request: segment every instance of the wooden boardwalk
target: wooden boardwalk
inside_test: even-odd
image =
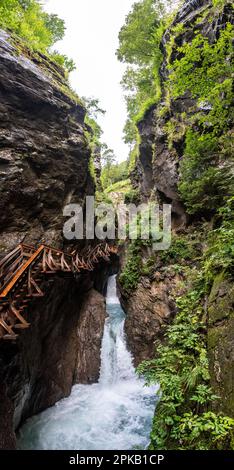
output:
[[[45,294],[42,289],[42,284],[46,277],[54,276],[59,273],[69,273],[72,275],[85,271],[90,271],[94,270],[96,264],[103,260],[109,261],[111,254],[117,254],[118,250],[116,246],[105,244],[101,244],[97,245],[93,248],[88,248],[79,253],[75,252],[69,254],[46,245],[42,245],[37,248],[24,244],[20,244],[10,253],[0,260],[0,340],[16,340],[20,330],[28,328],[31,325],[25,320],[23,315],[28,306],[29,302],[36,297],[43,297]]]

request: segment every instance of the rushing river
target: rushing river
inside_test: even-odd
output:
[[[125,315],[120,305],[116,292],[116,276],[109,277],[107,297],[107,309],[108,317],[105,324],[101,355],[101,367],[99,383],[92,385],[80,385],[74,386],[70,397],[59,402],[55,406],[28,420],[21,429],[18,444],[19,449],[76,450],[120,450],[143,449],[148,445],[156,398],[156,387],[145,387],[144,381],[136,375],[131,355],[127,349],[124,332]]]

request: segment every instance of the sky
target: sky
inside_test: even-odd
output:
[[[126,160],[128,153],[128,147],[122,140],[124,126],[127,114],[123,94],[120,83],[125,66],[118,61],[115,52],[118,46],[118,33],[135,0],[44,0],[45,10],[49,13],[55,13],[64,20],[67,28],[65,38],[56,44],[56,48],[59,52],[64,53],[73,59],[78,69],[70,74],[70,83],[79,96],[99,98],[101,108],[107,110],[104,118],[98,119],[104,132],[102,139],[114,151],[118,161]]]

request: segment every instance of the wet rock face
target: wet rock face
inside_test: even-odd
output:
[[[94,190],[88,168],[90,153],[85,135],[86,128],[84,124],[85,110],[70,93],[61,69],[44,56],[32,53],[5,32],[0,31],[0,220],[0,250],[1,254],[10,250],[17,244],[21,242],[37,244],[44,243],[62,247],[63,207],[70,202],[83,204],[86,195],[92,195]],[[30,303],[25,317],[31,325],[29,329],[22,331],[15,343],[0,341],[0,448],[15,448],[14,430],[27,418],[51,406],[60,399],[69,395],[77,373],[78,341],[78,328],[81,306],[85,299],[86,294],[93,286],[91,274],[76,277],[58,276],[44,285],[45,296]],[[103,326],[101,322],[94,325],[96,329],[95,334],[101,338]],[[90,333],[86,323],[86,317],[83,309],[82,318],[82,328]],[[98,376],[99,368],[93,363],[92,376]],[[89,313],[88,300],[86,304]]]
[[[100,350],[106,313],[104,297],[92,288],[88,275],[86,280],[57,279],[47,291],[47,296],[31,305],[26,318],[32,324],[28,330],[23,331],[15,344],[0,342],[0,383],[4,385],[4,389],[0,389],[0,398],[4,397],[0,407],[0,448],[14,448],[15,442],[14,430],[27,418],[53,405],[61,399],[70,395],[72,386],[77,383],[88,383],[97,381],[99,377],[100,361]],[[6,426],[9,431],[9,440],[4,440]]]
[[[233,336],[234,326],[234,313],[233,309],[234,301],[234,286],[225,277],[225,273],[221,273],[215,280],[208,302],[207,310],[208,312],[208,351],[212,386],[216,394],[222,398],[218,404],[222,411],[230,416],[234,417],[234,395],[233,391],[234,375],[234,340]]]
[[[153,280],[146,277],[142,278],[137,288],[128,298],[122,294],[121,300],[124,308],[127,313],[125,328],[129,347],[133,355],[135,367],[143,361],[155,357],[155,341],[162,338],[166,327],[173,318],[176,312],[174,302],[171,300],[170,295],[178,280],[175,276],[167,277],[159,272],[155,272]]]
[[[155,106],[153,106],[146,114],[143,120],[138,124],[138,128],[141,136],[141,141],[139,151],[140,154],[139,159],[143,170],[140,175],[141,197],[143,201],[149,198],[154,185],[152,170],[153,151],[154,135],[152,124],[154,121]]]
[[[160,71],[162,88],[162,98],[156,105],[147,111],[143,119],[138,126],[141,138],[140,153],[136,166],[131,176],[133,187],[139,189],[143,200],[156,195],[159,202],[172,205],[172,222],[175,229],[183,228],[188,223],[189,219],[179,194],[178,189],[180,163],[184,155],[186,129],[177,117],[184,112],[190,117],[198,111],[193,100],[189,94],[170,102],[170,107],[167,106],[167,99],[165,95],[165,85],[168,79],[168,60],[171,63],[179,57],[179,53],[175,48],[187,42],[191,42],[198,30],[208,37],[210,42],[214,42],[219,36],[220,30],[224,28],[227,22],[232,21],[231,5],[229,1],[221,14],[217,8],[214,15],[211,10],[213,6],[212,0],[188,0],[182,5],[171,26],[164,34],[161,45],[163,59]],[[167,54],[167,47],[173,35],[175,46],[172,50],[169,60]],[[169,140],[167,127],[168,123],[176,125],[170,142]],[[179,25],[184,27],[176,37],[172,30]],[[203,12],[210,15],[209,21],[202,17]]]
[[[140,153],[135,169],[131,176],[133,187],[139,189],[143,200],[148,198],[172,205],[172,219],[173,229],[181,231],[190,221],[180,197],[178,189],[180,164],[184,154],[186,129],[177,117],[184,112],[190,118],[198,111],[192,98],[188,93],[176,100],[172,100],[168,107],[165,93],[168,76],[168,66],[167,46],[173,33],[173,28],[179,25],[184,26],[175,38],[175,43],[169,61],[173,61],[179,57],[176,47],[186,42],[191,42],[197,31],[201,31],[211,42],[217,39],[220,31],[230,19],[230,2],[225,6],[223,14],[217,8],[211,22],[201,14],[208,12],[211,17],[212,0],[188,0],[182,5],[171,26],[164,34],[161,46],[163,57],[160,73],[162,86],[162,99],[146,113],[143,119],[138,126],[141,138]],[[124,306],[127,314],[126,330],[130,347],[134,354],[136,363],[152,356],[154,349],[154,341],[162,335],[163,327],[174,314],[174,309],[168,295],[170,288],[170,277],[158,282],[147,280],[143,285],[141,281],[132,296],[125,299],[122,292]],[[170,140],[167,125],[171,121],[175,126]]]
[[[6,392],[6,388],[4,384],[0,384],[0,422],[1,426],[0,439],[0,449],[7,449],[11,450],[16,448],[16,438],[13,429],[12,425],[14,409],[13,405],[11,401],[7,396]],[[5,419],[1,419],[2,416]]]
[[[36,243],[43,242],[60,245],[63,222],[63,207],[70,202],[82,202],[86,193],[93,194],[93,185],[88,171],[89,151],[86,140],[84,121],[85,109],[72,98],[61,69],[39,54],[33,58],[28,50],[22,51],[21,45],[14,42],[6,32],[0,30],[0,176],[1,180],[0,193],[0,218],[1,250],[9,250],[21,241]]]
[[[21,420],[52,405],[59,399],[69,394],[73,383],[73,373],[74,373],[77,342],[76,328],[79,315],[79,306],[80,302],[77,282],[69,280],[58,279],[49,287],[44,287],[45,297],[30,304],[26,317],[31,324],[29,329],[22,331],[16,343],[4,342],[0,343],[1,382],[5,383],[8,397],[14,405],[14,426],[18,426]]]
[[[78,348],[77,353],[75,375],[75,383],[81,383],[85,384],[90,383],[94,383],[98,382],[101,363],[101,347],[105,321],[106,317],[105,298],[95,290],[93,288],[87,295],[81,309],[77,329]]]

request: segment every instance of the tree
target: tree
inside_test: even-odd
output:
[[[44,13],[45,23],[46,28],[50,31],[51,35],[51,40],[53,44],[60,40],[62,40],[64,36],[65,32],[65,25],[64,20],[60,19],[57,14],[50,14]]]
[[[88,114],[91,119],[97,119],[100,114],[103,115],[107,112],[101,108],[100,107],[99,100],[97,99],[92,97],[90,98],[83,97],[82,99],[85,104],[86,109]]]
[[[54,14],[49,14],[44,12],[40,2],[36,0],[0,0],[0,27],[7,28],[15,32],[20,37],[26,41],[28,47],[45,54],[50,54],[53,60],[64,67],[68,71],[74,70],[75,66],[74,62],[66,56],[59,54],[55,51],[51,53],[51,48],[53,44],[64,37],[65,27],[64,21]]]
[[[135,3],[126,19],[125,25],[121,29],[119,36],[119,47],[117,51],[117,55],[120,61],[128,64],[121,83],[125,93],[128,117],[124,130],[124,140],[133,147],[137,140],[137,135],[136,122],[139,115],[150,105],[155,102],[160,92],[160,87],[159,70],[161,59],[160,43],[163,30],[163,20],[166,14],[166,7],[170,2],[166,0],[162,1],[158,0],[142,0]]]
[[[158,0],[142,0],[144,1],[135,2],[131,11],[127,16],[125,25],[121,29],[119,35],[119,48],[117,51],[117,56],[120,61],[132,64],[136,64],[141,66],[150,63],[154,55],[155,40],[154,42],[155,31],[160,25],[162,16],[165,12],[165,2]]]
[[[103,167],[107,167],[110,168],[116,160],[116,157],[113,150],[113,149],[108,148],[105,144],[104,149],[102,152],[102,163]]]
[[[135,124],[132,119],[128,118],[126,122],[123,130],[124,134],[124,142],[132,147],[136,141],[137,139],[137,129]]]

